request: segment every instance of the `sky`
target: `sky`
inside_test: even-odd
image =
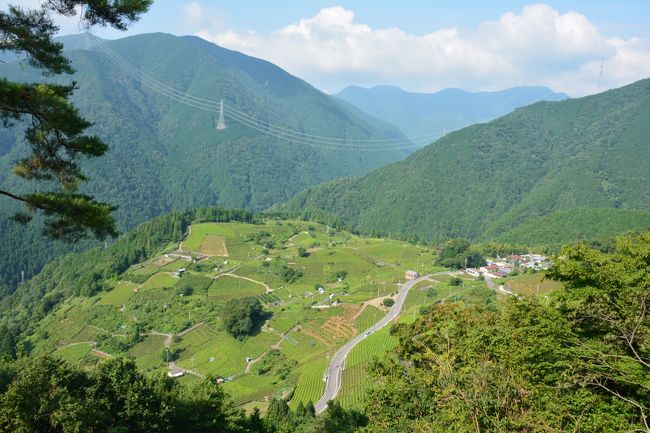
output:
[[[624,85],[650,76],[650,2],[646,0],[593,1],[589,0],[532,2],[512,1],[466,1],[444,2],[432,0],[374,0],[358,1],[290,0],[277,1],[261,0],[155,0],[151,10],[126,32],[96,28],[96,35],[112,39],[141,33],[164,32],[178,35],[193,34],[225,47],[270,61],[324,91],[332,93],[352,84],[368,87],[376,85],[395,85],[409,91],[434,92],[444,88],[455,87],[471,91],[494,90],[521,85],[544,85],[573,96],[581,96]],[[75,18],[57,19],[62,34],[78,33],[78,22]],[[38,4],[40,0],[18,0],[19,4],[27,6]],[[8,1],[0,0],[0,7],[4,7]]]

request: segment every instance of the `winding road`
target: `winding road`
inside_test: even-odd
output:
[[[324,393],[315,405],[315,412],[319,413],[326,409],[330,400],[334,399],[338,393],[341,385],[342,373],[347,356],[355,346],[369,335],[381,329],[397,317],[400,313],[408,293],[411,288],[418,283],[427,279],[433,274],[423,276],[407,282],[401,286],[395,298],[395,303],[383,318],[365,331],[355,337],[340,348],[336,352],[331,359],[326,374],[326,387]]]

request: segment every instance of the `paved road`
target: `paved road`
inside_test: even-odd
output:
[[[342,372],[346,358],[354,346],[371,334],[381,329],[397,317],[400,313],[409,290],[416,284],[421,281],[425,280],[432,275],[427,275],[408,282],[401,286],[395,298],[395,303],[384,317],[374,325],[364,332],[359,334],[339,349],[332,357],[326,373],[326,387],[324,393],[315,405],[316,414],[326,409],[329,401],[335,398],[339,391],[341,384]]]

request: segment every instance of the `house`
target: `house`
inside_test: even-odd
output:
[[[478,268],[481,273],[490,272],[494,272],[499,270],[499,269],[498,265],[494,264],[492,264]]]
[[[185,374],[183,370],[178,368],[174,368],[170,370],[169,370],[167,374],[169,378],[178,378],[184,376],[184,374]]]
[[[187,271],[186,268],[181,268],[173,272],[173,274],[177,277],[180,277]]]
[[[506,258],[509,263],[514,263],[521,262],[523,259],[523,257],[519,255],[515,254],[512,254],[506,257]]]
[[[407,270],[405,273],[405,280],[409,281],[410,280],[414,280],[418,278],[420,276],[418,272],[416,271]]]
[[[465,269],[465,271],[466,273],[475,277],[477,277],[481,275],[481,274],[480,270],[473,268],[469,268]]]
[[[318,290],[319,294],[321,294],[321,295],[325,293],[325,289],[323,287],[319,287]]]

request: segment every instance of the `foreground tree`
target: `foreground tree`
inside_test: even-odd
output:
[[[486,307],[472,308],[451,304],[435,306],[414,324],[396,328],[401,340],[394,357],[377,363],[371,368],[378,386],[370,392],[366,412],[370,424],[362,431],[400,433],[451,431],[494,432],[508,431],[517,432],[555,431],[597,432],[650,431],[650,322],[647,311],[650,300],[650,233],[619,239],[615,252],[605,253],[580,245],[565,248],[548,276],[564,282],[564,289],[550,295],[548,301],[511,299],[499,310],[491,311]]]
[[[13,166],[13,173],[24,179],[44,182],[42,190],[29,193],[0,190],[0,195],[25,204],[26,211],[17,213],[15,219],[26,224],[36,212],[45,216],[44,231],[49,237],[73,242],[90,235],[100,238],[116,235],[115,223],[110,214],[115,208],[109,204],[98,202],[91,197],[76,192],[81,182],[86,180],[79,163],[83,157],[96,157],[105,153],[108,147],[98,137],[84,134],[92,123],[82,118],[69,99],[76,86],[74,82],[67,86],[43,83],[20,83],[0,78],[0,119],[5,128],[26,127],[24,137],[32,152]],[[12,52],[24,58],[29,65],[42,70],[44,75],[74,73],[69,61],[62,53],[63,45],[52,40],[58,29],[51,17],[52,13],[68,16],[80,15],[80,23],[87,28],[97,25],[108,26],[123,30],[151,5],[152,0],[46,0],[40,10],[32,10],[10,5],[6,11],[0,11],[0,50]]]

